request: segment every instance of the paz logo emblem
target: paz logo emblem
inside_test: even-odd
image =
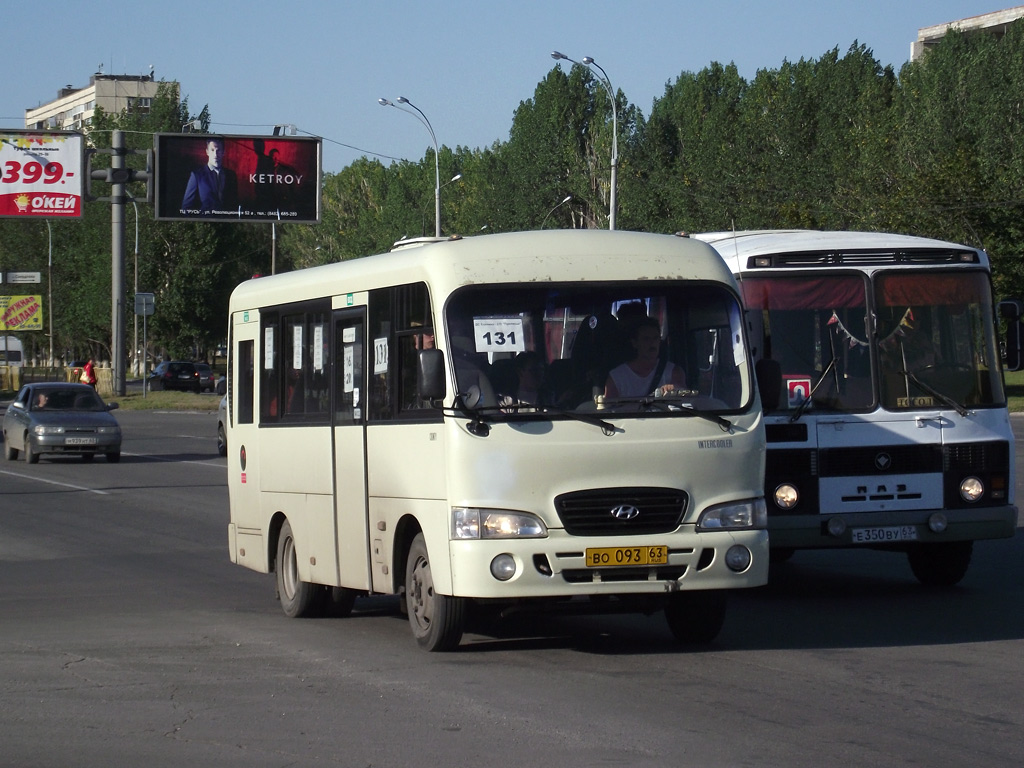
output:
[[[878,470],[885,471],[890,469],[892,464],[891,456],[887,453],[883,452],[876,455],[875,460],[875,465]]]

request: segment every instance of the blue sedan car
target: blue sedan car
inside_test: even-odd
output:
[[[14,460],[23,452],[26,463],[36,463],[42,454],[66,454],[78,455],[89,462],[98,454],[104,454],[109,462],[120,461],[122,436],[120,427],[110,411],[118,407],[116,403],[105,403],[91,386],[85,384],[52,382],[27,384],[21,388],[13,403],[9,405],[3,418],[4,455],[6,460]]]

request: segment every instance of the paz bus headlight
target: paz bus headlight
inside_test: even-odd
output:
[[[974,502],[981,498],[984,494],[984,485],[980,479],[973,476],[971,476],[964,479],[960,485],[960,493],[963,499],[968,502]]]
[[[539,538],[547,536],[546,525],[537,517],[529,513],[492,509],[453,507],[452,512],[452,525],[451,538],[456,540],[479,539]]]
[[[777,507],[784,510],[789,510],[796,506],[799,500],[799,493],[796,487],[787,483],[783,483],[776,488],[774,495],[774,501]]]

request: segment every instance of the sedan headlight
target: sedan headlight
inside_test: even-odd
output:
[[[51,425],[36,425],[33,429],[34,434],[42,436],[43,435],[63,434],[65,430],[63,426]]]
[[[97,428],[97,432],[101,434],[119,434],[120,430],[119,426],[102,426]]]
[[[764,529],[767,525],[767,512],[765,503],[763,498],[759,498],[715,506],[704,511],[698,521],[698,529],[709,530]]]
[[[451,539],[498,539],[521,538],[541,538],[547,535],[546,525],[537,517],[529,513],[491,509],[453,507]]]

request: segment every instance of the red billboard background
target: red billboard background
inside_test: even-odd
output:
[[[236,221],[281,221],[313,223],[319,220],[321,176],[321,144],[318,138],[271,136],[248,136],[201,134],[157,134],[156,139],[156,157],[155,202],[157,219]],[[222,173],[218,182],[207,181],[210,158],[207,147],[212,140],[222,142],[222,152],[218,158]],[[213,192],[212,184],[218,184],[222,188]],[[216,196],[217,202],[213,202],[206,195]]]

